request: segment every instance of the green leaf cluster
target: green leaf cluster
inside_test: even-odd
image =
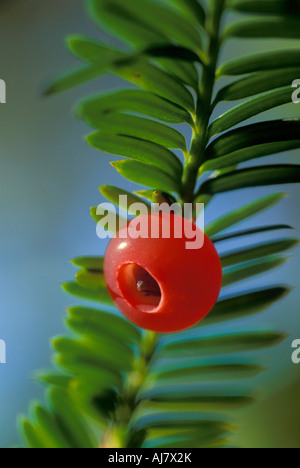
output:
[[[88,11],[93,21],[120,42],[120,48],[81,35],[67,38],[67,47],[82,63],[80,68],[55,80],[45,91],[47,95],[64,91],[107,73],[115,75],[128,83],[128,87],[88,97],[77,104],[76,115],[94,130],[86,139],[90,145],[102,152],[123,158],[111,164],[125,178],[141,186],[133,193],[108,185],[100,187],[103,197],[117,204],[119,194],[128,195],[131,202],[151,200],[154,189],[163,192],[165,198],[183,203],[210,202],[215,195],[251,187],[262,187],[300,182],[300,166],[296,164],[274,164],[271,156],[300,148],[300,118],[252,121],[265,112],[291,102],[293,80],[300,77],[299,44],[243,57],[220,63],[221,52],[226,43],[237,38],[254,42],[259,39],[300,39],[300,5],[298,0],[125,0],[86,0]],[[290,292],[286,285],[271,285],[249,290],[246,280],[277,268],[286,261],[286,252],[296,246],[298,240],[290,236],[291,227],[283,224],[234,228],[280,202],[285,193],[272,193],[262,198],[252,200],[238,209],[230,210],[206,226],[206,232],[217,246],[231,239],[247,240],[247,245],[222,253],[223,290],[219,301],[206,319],[190,330],[170,336],[161,336],[139,330],[116,313],[105,285],[102,258],[83,257],[73,260],[78,270],[74,281],[63,285],[64,290],[72,295],[97,304],[95,308],[79,306],[69,308],[66,323],[72,336],[55,338],[53,343],[56,371],[39,374],[39,379],[47,385],[48,405],[33,404],[29,416],[21,419],[23,439],[28,447],[162,447],[175,448],[227,446],[234,427],[227,411],[252,403],[257,398],[253,388],[265,366],[258,350],[279,344],[286,336],[279,331],[258,325],[250,328],[243,319],[261,312]],[[253,240],[257,233],[273,234],[272,240],[258,243]],[[178,123],[189,127],[192,134],[191,142],[187,141]],[[219,104],[230,102],[231,108],[222,115],[218,114]],[[245,285],[238,294],[232,292],[231,285]],[[236,13],[232,21],[223,21],[232,10]],[[283,237],[273,239],[279,231],[284,231]],[[98,222],[95,207],[90,212]]]

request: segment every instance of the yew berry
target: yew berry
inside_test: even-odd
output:
[[[148,226],[142,237],[132,238],[130,231],[130,223],[121,229],[116,236],[110,242],[105,256],[104,271],[107,286],[111,296],[119,310],[132,322],[142,328],[163,333],[180,331],[190,327],[204,318],[211,310],[216,302],[220,292],[222,280],[222,269],[218,254],[212,242],[190,221],[181,217],[168,214],[153,214],[136,218]],[[204,242],[202,247],[197,249],[187,248],[187,242],[194,241],[184,233],[192,229],[195,235],[204,235]],[[171,226],[169,238],[162,238],[162,221],[169,221]],[[159,217],[160,229],[159,235],[155,238],[151,237],[151,226]],[[176,228],[182,228],[183,235],[178,239]]]

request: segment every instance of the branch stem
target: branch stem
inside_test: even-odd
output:
[[[149,366],[157,347],[158,339],[158,334],[148,331],[143,334],[137,355],[135,357],[132,370],[127,376],[120,394],[117,406],[111,418],[111,424],[107,431],[103,435],[100,448],[127,448],[131,446],[132,442],[130,439],[131,436],[129,428],[130,423],[139,405],[137,401],[138,393],[145,382],[149,371]],[[137,441],[135,445],[140,445],[143,441]]]
[[[192,203],[196,200],[194,194],[197,182],[199,170],[203,162],[204,152],[208,142],[208,128],[212,110],[212,103],[215,79],[221,44],[220,31],[223,10],[225,4],[225,0],[211,0],[210,4],[211,6],[207,17],[206,28],[208,34],[207,53],[207,60],[203,67],[199,96],[197,97],[195,124],[191,146],[184,170],[182,192],[181,198],[183,203]]]

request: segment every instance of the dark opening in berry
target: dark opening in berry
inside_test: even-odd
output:
[[[134,263],[123,265],[118,274],[118,281],[120,289],[125,295],[126,293],[127,300],[130,304],[143,312],[150,312],[155,310],[159,306],[161,299],[161,291],[158,283],[152,275],[149,272],[139,265]]]

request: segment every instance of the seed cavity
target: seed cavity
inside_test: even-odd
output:
[[[123,295],[131,305],[144,312],[153,312],[159,305],[162,297],[160,286],[154,277],[144,268],[137,264],[132,263],[122,266],[119,272],[118,279],[119,285]]]

